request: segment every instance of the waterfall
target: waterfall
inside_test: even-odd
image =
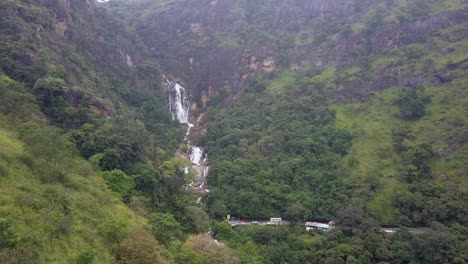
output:
[[[166,78],[167,82],[169,85],[169,109],[172,115],[173,120],[177,119],[181,124],[185,124],[188,126],[187,131],[184,137],[184,142],[190,147],[189,154],[189,158],[192,164],[192,168],[197,171],[196,180],[196,186],[193,182],[187,186],[203,192],[209,192],[209,190],[205,188],[205,182],[209,171],[208,160],[208,154],[204,152],[202,148],[191,145],[189,140],[191,129],[194,125],[189,122],[190,101],[186,90],[175,81],[171,81]],[[188,175],[189,171],[188,167],[183,169],[185,174]],[[201,197],[196,201],[200,203]]]
[[[203,176],[202,174],[203,179],[207,179],[206,178],[208,175],[210,167],[206,167],[203,172]]]
[[[203,171],[202,176],[200,179],[201,182],[202,180],[202,184],[201,187],[205,189],[203,190],[207,193],[211,191],[210,190],[204,187],[210,168],[208,165],[207,167],[205,167]]]
[[[194,126],[189,122],[189,116],[190,102],[188,98],[186,90],[176,82],[168,81],[169,85],[169,108],[174,118],[175,116],[179,122],[183,124],[188,124],[189,128]]]
[[[201,165],[203,161],[202,162],[203,153],[203,149],[199,147],[195,147],[195,146],[191,148],[190,155],[190,159],[192,163],[193,164],[197,165]]]

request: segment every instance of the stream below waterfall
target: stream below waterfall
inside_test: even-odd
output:
[[[187,131],[184,137],[184,143],[186,143],[188,147],[188,153],[178,153],[178,156],[180,156],[190,160],[192,169],[195,171],[195,180],[186,187],[193,189],[197,194],[202,194],[210,191],[206,187],[206,181],[209,171],[208,154],[204,152],[203,148],[191,144],[190,139],[190,135],[191,129],[195,126],[190,121],[190,102],[186,89],[174,81],[167,80],[169,87],[168,91],[169,95],[169,109],[174,120],[178,120],[181,124],[185,124],[187,127]],[[189,174],[189,168],[185,168],[185,173]],[[201,195],[198,200],[198,203],[201,199]]]

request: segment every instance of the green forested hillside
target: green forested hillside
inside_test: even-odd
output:
[[[383,33],[391,34],[418,25],[422,27],[429,21],[436,23],[439,14],[464,6],[419,0],[421,6],[391,1],[385,5],[393,8],[383,11],[383,4],[375,4],[344,20],[315,22],[325,29],[336,27],[336,33],[332,32],[321,42],[336,45],[346,28],[352,28],[354,36],[368,39],[370,43],[348,48],[356,57],[352,60],[344,58],[319,66],[304,62],[294,73],[286,70],[287,63],[280,64],[277,72],[260,75],[254,80],[245,84],[238,99],[228,109],[223,105],[213,110],[204,142],[215,159],[209,183],[220,188],[209,194],[207,200],[213,214],[222,215],[228,212],[248,218],[276,215],[299,220],[314,219],[332,219],[338,216],[338,208],[346,207],[347,200],[383,225],[427,226],[434,220],[448,224],[456,222],[466,224],[467,219],[466,152],[466,62],[467,56],[466,37],[448,37],[455,32],[459,32],[466,22],[438,26],[434,24],[425,31],[405,35],[398,45],[382,47],[377,43],[382,38],[393,39]],[[400,29],[391,19],[399,18]],[[311,35],[317,37],[324,31],[317,31]],[[410,9],[403,8],[406,4],[411,5]],[[291,46],[290,51],[301,47]],[[282,31],[281,27],[270,30]]]
[[[323,95],[319,91],[307,90],[307,80],[291,82],[287,94],[273,95],[255,93],[249,96],[245,96],[242,105],[231,112],[224,113],[218,122],[209,123],[206,139],[209,153],[217,157],[208,183],[221,187],[208,194],[207,199],[212,214],[220,216],[230,213],[245,218],[268,218],[273,215],[279,215],[292,220],[304,220],[312,217],[325,220],[332,218],[342,203],[350,197],[350,193],[343,184],[345,173],[338,164],[340,157],[348,152],[351,145],[351,135],[348,131],[335,127],[335,113],[325,105]],[[252,89],[269,90],[265,86],[265,81],[259,81],[251,86]],[[302,98],[295,97],[296,93],[302,93]]]
[[[0,211],[1,216],[0,220],[2,233],[0,258],[3,263],[81,263],[80,259],[90,258],[95,259],[96,263],[108,263],[113,261],[113,249],[126,234],[136,228],[146,226],[146,221],[127,208],[117,196],[107,189],[105,183],[88,163],[74,153],[70,143],[55,129],[31,123],[23,125],[14,131],[6,118],[2,115],[0,140],[2,147],[0,153],[1,185],[0,190],[2,205]]]
[[[174,244],[174,255],[167,250],[170,241],[183,240],[192,233],[204,232],[207,227],[206,215],[200,208],[191,205],[188,194],[183,191],[185,161],[173,158],[183,133],[166,109],[159,66],[135,34],[92,1],[17,1],[9,0],[0,2],[0,95],[1,129],[0,150],[1,158],[0,259],[1,263],[144,263],[153,262],[164,263],[174,260],[181,247]]]
[[[168,263],[278,263],[396,263],[467,263],[468,229],[467,132],[468,9],[466,0],[143,0],[98,2],[79,0],[1,0],[0,5],[0,263],[108,263],[131,264]],[[174,95],[165,78],[185,86],[187,98],[176,94],[188,107],[191,134],[184,140],[187,125],[180,125],[167,107]],[[201,170],[196,173],[188,159],[196,143],[208,154]],[[303,221],[336,222],[336,227],[329,232],[304,230]],[[281,216],[290,226],[262,226],[257,221]],[[231,227],[226,215],[243,219],[252,225]]]
[[[415,121],[406,121],[399,118],[400,112],[395,102],[401,92],[396,88],[389,89],[382,93],[375,96],[371,101],[364,103],[356,103],[336,106],[339,127],[348,127],[354,133],[359,134],[350,152],[343,161],[351,165],[350,170],[352,177],[362,176],[370,178],[374,177],[377,185],[376,192],[369,204],[370,214],[381,220],[384,224],[391,225],[399,220],[406,224],[410,221],[418,221],[420,226],[425,221],[436,218],[452,221],[456,219],[463,222],[466,216],[463,212],[466,202],[464,198],[467,188],[464,178],[465,174],[466,146],[463,135],[466,125],[463,120],[467,112],[464,108],[465,100],[463,89],[459,89],[463,84],[458,83],[439,87],[426,87],[424,93],[430,96],[431,102],[427,104],[424,117]],[[426,179],[440,187],[444,187],[445,191],[439,190],[435,193],[421,193],[414,190],[414,184],[409,175],[408,159],[421,147],[427,148],[426,165],[429,171]],[[413,215],[406,218],[402,214],[410,214],[409,209]]]

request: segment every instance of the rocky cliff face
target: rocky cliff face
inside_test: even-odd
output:
[[[62,71],[63,75],[70,75],[68,82],[74,87],[70,92],[71,104],[80,105],[83,91],[93,95],[90,108],[96,113],[101,114],[112,114],[113,103],[111,101],[112,87],[125,86],[120,83],[131,83],[135,88],[156,91],[155,87],[159,86],[159,75],[157,61],[151,58],[151,51],[145,47],[136,34],[132,33],[122,22],[112,17],[107,10],[97,5],[95,1],[89,0],[24,0],[20,1],[1,1],[0,6],[0,70],[9,76],[18,80],[23,80],[32,86],[36,80],[49,72]],[[111,84],[108,79],[119,79],[123,81]]]
[[[112,18],[105,9],[97,7],[95,1],[89,0],[24,0],[22,5],[17,5],[13,2],[7,1],[2,4],[0,11],[2,15],[1,21],[5,23],[16,21],[14,28],[11,28],[12,34],[2,34],[0,38],[5,41],[24,40],[29,40],[41,46],[54,46],[84,53],[94,59],[93,63],[107,67],[112,67],[116,70],[125,71],[131,70],[143,61],[148,55],[136,35],[134,40],[129,40],[130,33],[123,24]]]
[[[183,79],[197,103],[204,105],[216,94],[225,87],[238,88],[254,76],[276,72],[282,68],[300,72],[311,65],[315,68],[335,67],[339,69],[355,64],[357,58],[376,54],[386,56],[396,49],[415,43],[424,43],[435,31],[467,22],[466,9],[459,9],[435,14],[429,13],[409,19],[401,19],[396,22],[389,18],[387,23],[379,12],[383,13],[387,10],[397,9],[397,1],[337,0],[279,0],[245,1],[223,0],[213,1],[186,0],[171,2],[163,7],[146,4],[145,9],[154,11],[141,13],[141,18],[133,21],[143,41],[157,53],[164,69],[168,72]],[[399,65],[387,65],[375,70],[375,77],[366,80],[353,78],[344,85],[344,90],[337,94],[337,98],[359,98],[373,91],[384,89],[395,84],[416,83],[426,80],[422,77],[400,74]],[[320,35],[320,32],[332,36],[327,38]],[[115,7],[121,7],[122,3],[116,2]],[[465,37],[467,32],[461,34]]]
[[[242,36],[242,27],[258,22],[266,23],[266,27],[259,30],[271,30],[274,35],[291,30],[297,32],[320,21],[339,16],[346,16],[352,14],[355,8],[355,3],[350,0],[335,0],[331,1],[319,0],[310,1],[300,0],[290,1],[286,0],[278,1],[240,1],[226,0],[212,1],[208,0],[200,1],[175,1],[164,8],[159,12],[149,13],[136,22],[136,27],[145,43],[157,52],[166,71],[175,75],[181,76],[189,86],[193,97],[199,102],[203,104],[214,95],[216,91],[226,86],[237,88],[250,77],[260,73],[272,73],[278,69],[278,44],[267,40],[262,43],[251,42],[248,36]],[[148,9],[157,7],[149,5]],[[119,7],[119,2],[113,4]]]

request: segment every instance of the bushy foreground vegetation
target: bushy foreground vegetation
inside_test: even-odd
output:
[[[215,264],[220,259],[234,257],[227,248],[213,244],[207,249],[202,245],[215,243],[210,236],[200,240],[194,237],[183,243],[191,234],[208,232],[209,221],[205,211],[190,203],[190,198],[183,188],[186,181],[182,168],[187,166],[186,160],[172,159],[163,161],[160,165],[140,162],[121,171],[116,164],[109,172],[100,162],[104,155],[85,160],[76,145],[76,129],[65,133],[63,129],[48,125],[37,115],[39,110],[34,98],[21,84],[3,75],[0,80],[0,93],[2,102],[15,102],[17,109],[24,109],[21,118],[3,108],[0,117],[0,197],[2,204],[0,208],[0,263],[123,263],[127,264],[146,263],[185,263],[187,257],[198,259],[200,264],[214,257]]]
[[[75,1],[72,8],[46,3],[7,0],[0,3],[0,30],[0,162],[0,263],[155,263],[182,262],[176,261],[182,243],[190,234],[207,232],[209,225],[207,216],[201,208],[191,203],[191,199],[182,186],[187,182],[182,168],[187,166],[187,161],[173,158],[183,133],[166,108],[160,87],[161,79],[157,63],[145,60],[138,67],[114,57],[120,47],[128,47],[133,33],[115,20],[114,33],[101,29],[114,20],[102,9],[90,6],[81,9]],[[56,29],[57,23],[54,13],[69,24],[65,36]],[[84,37],[93,33],[104,34],[107,41]],[[131,55],[137,57],[148,51],[141,47]],[[199,256],[193,249],[186,249],[191,255]]]
[[[99,262],[111,262],[113,258],[113,249],[128,232],[138,226],[143,226],[144,220],[133,213],[111,192],[106,189],[104,180],[98,176],[90,164],[78,156],[70,141],[56,129],[35,123],[25,123],[14,129],[2,114],[1,119],[1,144],[0,154],[1,182],[0,189],[2,204],[1,208],[0,263],[75,263],[93,263],[78,261],[83,258]]]

